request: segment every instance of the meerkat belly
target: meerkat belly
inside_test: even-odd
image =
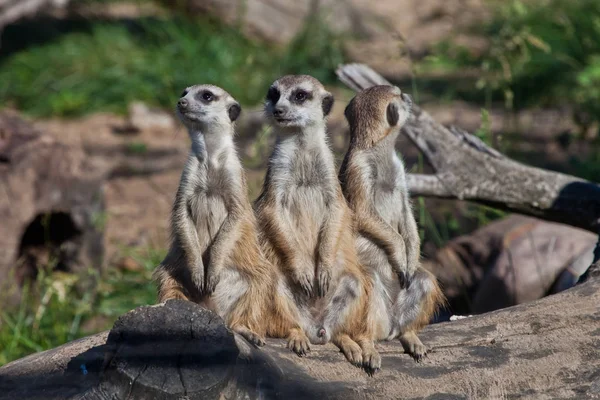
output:
[[[296,234],[298,248],[301,250],[304,262],[314,264],[318,250],[319,237],[323,223],[326,217],[325,199],[323,194],[324,190],[321,186],[312,184],[303,184],[294,187],[290,192],[290,206],[288,213],[293,230]],[[319,330],[323,327],[325,314],[331,302],[337,280],[333,277],[331,287],[328,295],[322,298],[307,298],[304,294],[298,293],[294,301],[298,304],[300,324],[313,344],[321,344],[322,339],[318,337]],[[334,275],[337,275],[341,268],[334,268]],[[344,255],[339,255],[337,259],[342,260]]]
[[[192,212],[196,227],[200,247],[203,252],[207,251],[214,239],[222,224],[227,216],[227,210],[222,198],[219,196],[209,194],[205,191],[200,191],[194,198],[191,203]]]
[[[373,203],[378,214],[382,220],[394,227],[396,227],[399,219],[402,213],[403,206],[402,199],[393,183],[388,184],[383,184],[373,192]]]
[[[370,239],[362,235],[357,235],[356,246],[360,262],[366,267],[371,276],[373,284],[373,295],[370,303],[371,315],[376,315],[376,336],[378,340],[388,339],[393,333],[397,324],[395,320],[393,309],[400,290],[397,277],[389,263],[388,257],[384,250]],[[382,182],[373,193],[373,201],[377,212],[383,221],[393,226],[397,226],[397,220],[402,206],[396,195],[393,183],[386,184]]]
[[[400,290],[397,277],[393,271],[385,252],[368,238],[358,234],[356,241],[356,245],[359,261],[366,269],[369,272],[373,286],[372,294],[369,306],[371,310],[370,314],[374,316],[376,340],[381,340],[388,339],[394,330],[396,323],[393,318],[394,314],[393,309]]]
[[[290,206],[287,211],[292,230],[296,233],[297,241],[299,247],[305,255],[312,259],[317,247],[320,232],[325,216],[326,208],[322,190],[317,186],[296,186],[290,194]]]

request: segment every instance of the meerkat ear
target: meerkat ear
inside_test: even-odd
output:
[[[387,120],[390,125],[391,126],[395,126],[398,124],[399,120],[399,112],[398,107],[396,103],[390,103],[387,108],[386,112]]]
[[[352,102],[352,101],[345,107],[344,111],[344,115],[347,121],[350,122],[351,113],[351,109],[350,109]]]
[[[231,105],[228,110],[228,114],[231,121],[232,122],[236,121],[239,116],[241,112],[241,106],[237,103],[235,103]]]
[[[331,111],[332,107],[334,103],[334,96],[329,93],[328,93],[323,97],[322,102],[322,106],[323,116],[327,116]]]

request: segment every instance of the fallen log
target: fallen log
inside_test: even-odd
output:
[[[48,9],[59,7],[63,7],[67,4],[69,0],[0,0],[0,34],[4,26],[17,21],[22,18],[29,17]]]
[[[121,317],[110,331],[67,344],[58,348],[29,356],[0,368],[0,399],[26,398],[31,399],[217,399],[250,398],[277,399],[458,398],[600,398],[600,280],[592,279],[587,283],[538,301],[457,321],[431,325],[423,330],[422,339],[431,347],[430,356],[418,365],[406,354],[398,342],[384,342],[378,345],[383,361],[381,371],[373,377],[350,365],[333,345],[315,346],[307,357],[299,358],[286,349],[282,340],[269,339],[265,347],[257,350],[227,329],[216,315],[189,302],[172,301],[156,306],[140,307]]]

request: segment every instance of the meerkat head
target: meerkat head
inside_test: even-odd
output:
[[[334,100],[333,96],[328,92],[318,80],[311,76],[305,75],[287,75],[279,79],[272,84],[267,94],[265,108],[266,114],[273,122],[277,126],[281,128],[299,128],[301,129],[315,125],[322,124],[326,117],[330,112],[332,108]]]
[[[237,101],[228,93],[219,87],[212,85],[204,84],[191,86],[185,89],[178,100],[177,107],[177,114],[186,127],[192,131],[199,131],[205,134],[213,132],[221,132],[232,125],[237,119],[241,112],[241,107]]]
[[[352,144],[366,149],[373,146],[392,133],[397,133],[409,117],[412,106],[412,100],[409,95],[402,93],[398,87],[386,85],[382,85],[369,88],[357,94],[350,102],[345,110],[345,116],[350,126]]]

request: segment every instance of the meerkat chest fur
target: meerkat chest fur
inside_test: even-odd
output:
[[[240,185],[237,181],[241,170],[241,165],[237,156],[232,141],[227,137],[205,139],[202,135],[193,140],[192,148],[184,172],[184,178],[189,182],[185,196],[188,211],[197,231],[201,248],[204,252],[210,245],[228,214],[227,204],[229,198],[234,196]]]
[[[405,199],[408,195],[406,183],[404,163],[395,150],[394,145],[397,135],[390,135],[368,151],[368,156],[371,178],[374,183],[372,194],[372,200],[376,210],[383,220],[393,226],[397,226],[404,212]]]
[[[302,137],[293,137],[284,139],[278,142],[274,156],[272,167],[275,186],[277,197],[281,202],[287,220],[298,235],[308,239],[307,243],[312,247],[316,246],[318,233],[326,216],[328,206],[332,201],[336,201],[336,194],[335,187],[337,180],[333,157],[324,136],[324,131],[322,135],[310,138]]]

